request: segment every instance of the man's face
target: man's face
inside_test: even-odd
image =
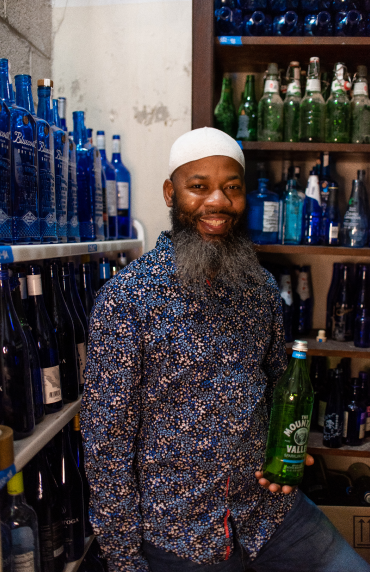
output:
[[[173,173],[172,180],[167,179],[164,184],[163,190],[166,203],[168,207],[173,207],[175,198],[178,216],[183,226],[190,226],[199,233],[204,240],[222,240],[240,220],[244,212],[246,204],[246,193],[243,170],[240,164],[232,158],[221,156],[213,156],[191,162],[180,167]]]

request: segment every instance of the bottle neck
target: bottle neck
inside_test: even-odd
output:
[[[86,128],[84,124],[84,119],[80,115],[76,116],[74,114],[73,119],[74,129],[73,134],[73,138],[76,145],[84,145],[87,141],[87,132]]]
[[[10,80],[9,76],[8,61],[4,59],[0,59],[0,99],[4,100],[6,104],[10,105],[14,103],[14,95],[12,86]]]
[[[41,275],[39,274],[37,275],[27,275],[27,283],[28,293],[29,297],[35,297],[42,298],[43,296],[42,288]]]
[[[55,127],[61,128],[60,120],[58,110],[58,100],[53,100],[53,110],[52,108],[53,123],[57,126]]]
[[[221,97],[221,101],[224,103],[232,103],[232,90],[230,80],[224,80],[222,86]]]
[[[255,101],[255,85],[254,76],[251,76],[245,87],[244,95],[244,99],[248,101]]]
[[[27,109],[32,115],[35,115],[35,112],[33,98],[30,81],[21,81],[23,80],[17,81],[18,79],[16,76],[16,104],[20,107]]]
[[[38,103],[37,116],[47,121],[50,125],[53,123],[52,118],[52,112],[50,108],[50,92],[51,88],[44,86],[38,86]]]
[[[23,474],[21,470],[11,478],[7,484],[7,490],[10,503],[13,506],[18,504],[25,503],[24,489],[23,478]]]
[[[22,327],[26,327],[28,326],[28,322],[24,312],[22,301],[21,294],[20,286],[18,286],[13,290],[12,294],[12,298],[14,307],[17,315]]]

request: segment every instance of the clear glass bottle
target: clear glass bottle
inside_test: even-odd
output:
[[[286,142],[299,142],[299,131],[300,111],[301,93],[300,70],[299,62],[293,60],[289,65],[286,76],[288,80],[287,93],[284,102],[284,136],[283,140]]]
[[[214,111],[214,115],[215,127],[226,133],[232,137],[235,138],[237,130],[237,118],[233,100],[232,79],[228,76],[224,76],[222,84],[221,97]]]
[[[302,240],[303,224],[303,209],[304,199],[298,191],[298,184],[296,178],[290,178],[287,183],[287,189],[283,201],[283,219],[282,244],[300,244]]]
[[[105,131],[97,131],[97,147],[100,152],[102,163],[102,168],[105,174],[106,180],[106,204],[108,219],[108,235],[109,239],[113,240],[117,239],[118,235],[117,199],[118,197],[116,177],[114,166],[107,159],[105,148]]]
[[[279,198],[277,194],[268,190],[268,179],[258,179],[258,190],[252,192],[247,195],[248,210],[247,219],[247,226],[249,235],[252,241],[258,244],[273,244],[277,243],[278,235],[279,209]]]
[[[273,141],[278,142],[283,140],[283,101],[279,94],[278,67],[277,63],[269,63],[264,86],[264,94],[258,104],[258,141]]]
[[[331,87],[331,94],[326,103],[326,135],[325,140],[329,143],[348,143],[350,139],[350,126],[351,106],[348,95],[351,84],[348,79],[347,69],[343,63],[340,62],[335,64],[333,74],[334,76]]]
[[[368,92],[367,71],[367,67],[363,65],[359,65],[355,74],[353,84],[353,96],[351,102],[351,143],[365,143],[370,141],[370,104]]]
[[[241,103],[239,109],[237,139],[243,141],[256,141],[257,139],[258,106],[255,95],[255,75],[247,75],[245,87]]]
[[[320,72],[320,65],[319,58],[311,56],[308,68],[306,88],[306,92],[301,102],[300,109],[300,141],[305,142],[323,142],[325,139],[325,102],[321,93]]]
[[[58,100],[58,113],[60,120],[60,127],[64,130],[62,131],[68,132],[66,121],[66,108],[67,102],[65,97],[59,97]]]
[[[362,181],[357,179],[353,181],[351,196],[349,200],[348,207],[343,220],[343,224],[340,231],[340,239],[341,245],[345,246],[358,248],[363,247],[368,243],[368,234],[369,220],[364,193],[364,189]]]
[[[113,135],[112,146],[112,160],[111,162],[114,167],[116,175],[118,197],[117,202],[118,226],[118,239],[129,238],[132,236],[131,205],[131,176],[129,171],[122,161],[121,156],[121,140],[120,135]]]

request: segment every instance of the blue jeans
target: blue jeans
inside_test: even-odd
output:
[[[370,566],[353,550],[327,518],[304,494],[299,491],[298,496],[291,510],[282,523],[267,543],[263,546],[256,559],[252,562],[243,547],[237,541],[232,556],[226,561],[217,564],[209,565],[197,564],[191,561],[180,558],[173,553],[164,551],[145,541],[143,543],[143,549],[150,566],[151,572],[370,572]]]

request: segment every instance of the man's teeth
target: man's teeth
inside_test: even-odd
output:
[[[207,224],[209,224],[216,227],[217,226],[219,226],[225,223],[225,220],[206,220],[200,219]]]

